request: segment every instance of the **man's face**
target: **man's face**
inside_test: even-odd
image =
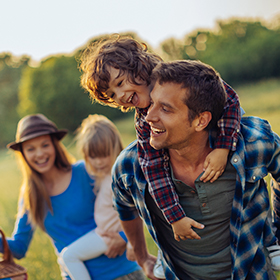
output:
[[[181,149],[189,145],[195,130],[191,125],[188,118],[188,114],[189,110],[187,106],[184,102],[186,98],[186,88],[181,88],[181,85],[173,83],[166,83],[160,86],[157,81],[150,95],[151,99],[151,107],[149,108],[146,120],[150,125],[151,129],[150,145],[156,149],[168,148],[171,149]]]
[[[119,77],[120,70],[116,69],[110,66],[108,69],[110,73],[110,77],[109,86],[108,90],[106,92],[107,96],[114,100],[118,105],[126,107],[132,107],[145,108],[150,105],[150,88],[143,81],[135,79],[138,83],[139,81],[139,85],[134,84],[128,81],[128,76],[126,73]]]

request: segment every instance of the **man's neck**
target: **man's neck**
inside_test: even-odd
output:
[[[207,156],[212,150],[209,146],[208,141],[198,142],[203,144],[201,145],[194,144],[179,150],[169,149],[170,161],[175,178],[182,181],[189,186],[194,187],[194,182],[197,178],[203,171],[204,166],[204,162]]]

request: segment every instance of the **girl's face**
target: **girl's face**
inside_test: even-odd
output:
[[[87,159],[88,162],[91,168],[94,173],[103,174],[109,174],[111,173],[112,163],[112,158],[111,156],[101,157],[92,157],[88,156]]]
[[[55,149],[50,135],[44,135],[26,141],[22,143],[22,150],[27,162],[30,166],[32,168],[39,173],[44,174],[50,171],[54,166],[56,155]]]
[[[127,73],[119,77],[119,70],[112,67],[109,68],[110,76],[109,87],[106,93],[108,97],[115,101],[118,105],[126,107],[130,107],[147,108],[150,104],[150,87],[143,83],[139,85],[135,84],[129,82]]]

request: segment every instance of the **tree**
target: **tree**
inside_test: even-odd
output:
[[[15,57],[8,53],[2,53],[0,56],[0,136],[1,134],[0,144],[1,148],[11,141],[15,139],[14,138],[16,127],[19,117],[17,113],[16,108],[18,101],[18,87],[21,75],[23,69],[28,68],[28,63],[30,59],[28,56]]]

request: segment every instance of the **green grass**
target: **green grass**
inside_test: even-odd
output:
[[[236,88],[239,95],[242,107],[245,109],[247,115],[252,115],[259,116],[268,120],[271,124],[274,131],[280,134],[280,80],[270,80]],[[7,236],[11,235],[13,229],[17,207],[17,201],[21,177],[12,153],[8,153],[5,149],[0,152],[0,176],[1,180],[0,195],[0,225],[4,230]],[[61,279],[59,269],[56,263],[56,257],[51,242],[45,233],[37,229],[27,254],[27,257],[17,262],[29,269],[29,280],[56,280]],[[116,123],[117,126],[121,133],[123,141],[125,146],[136,138],[133,123],[133,119],[131,116],[129,119],[123,120]],[[149,250],[152,254],[156,255],[157,251],[156,247],[146,230],[146,237]],[[66,139],[65,142],[72,153],[77,156],[74,145],[71,139]],[[278,273],[276,278],[280,279],[280,273]]]

